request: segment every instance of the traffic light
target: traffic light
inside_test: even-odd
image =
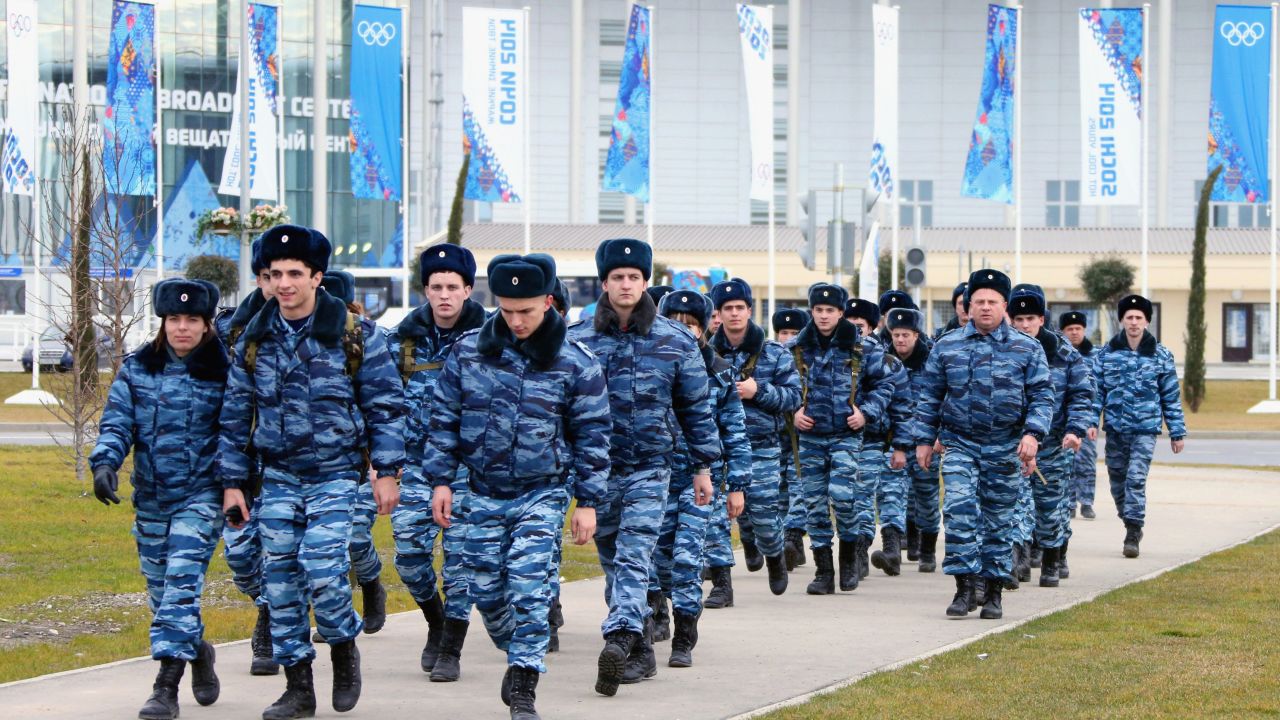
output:
[[[913,245],[906,250],[905,260],[904,285],[909,288],[924,287],[926,280],[926,252],[923,246]]]
[[[805,242],[798,252],[805,268],[811,271],[815,269],[817,242],[816,233],[817,229],[816,216],[816,191],[810,189],[807,194],[800,202],[802,209],[806,216],[805,224],[801,227]]]

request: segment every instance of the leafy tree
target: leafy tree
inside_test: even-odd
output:
[[[1122,258],[1117,256],[1108,256],[1092,260],[1080,269],[1078,276],[1089,302],[1101,308],[1100,317],[1104,319],[1111,318],[1111,313],[1120,299],[1130,293],[1135,280],[1135,268]],[[1105,339],[1106,335],[1100,326],[1101,337]]]
[[[188,261],[185,273],[187,278],[192,279],[205,280],[215,285],[224,297],[230,296],[238,290],[239,284],[238,268],[235,262],[226,257],[218,255],[201,255],[192,258]]]

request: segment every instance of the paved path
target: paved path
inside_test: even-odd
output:
[[[1186,562],[1280,524],[1280,475],[1250,471],[1157,467],[1150,482],[1149,523],[1140,559],[1121,558],[1122,525],[1109,511],[1109,501],[1100,500],[1098,521],[1077,520],[1071,547],[1072,578],[1054,591],[1033,586],[1006,594],[1004,621],[947,620],[942,613],[953,592],[953,581],[942,574],[919,574],[909,562],[902,577],[888,579],[877,571],[855,592],[819,598],[802,594],[813,565],[792,574],[792,590],[778,599],[768,595],[764,574],[735,570],[736,608],[704,612],[694,668],[675,671],[664,666],[670,644],[659,643],[659,676],[638,686],[624,686],[614,699],[592,693],[603,605],[601,580],[567,584],[564,590],[567,624],[561,633],[563,653],[551,656],[538,691],[538,707],[546,718],[682,719],[731,717],[808,693],[1085,599],[1107,589]],[[430,684],[417,665],[426,626],[417,612],[392,616],[383,632],[359,640],[364,660],[364,696],[351,718],[495,719],[508,717],[496,694],[505,662],[475,621],[464,655],[462,681],[451,684]],[[0,686],[0,704],[13,718],[131,718],[149,692],[156,665],[142,659]],[[250,649],[244,641],[219,648],[222,699],[209,709],[195,705],[185,678],[181,695],[184,719],[253,718],[283,690],[283,677],[253,678],[246,673]],[[330,666],[323,657],[316,665],[321,717],[336,717],[328,702]]]

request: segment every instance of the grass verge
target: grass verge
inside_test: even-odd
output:
[[[0,683],[149,654],[148,632],[150,617],[131,530],[132,512],[127,500],[119,506],[104,507],[93,498],[89,487],[78,487],[54,448],[5,448],[0,475]],[[233,585],[219,545],[209,569],[203,607],[207,639],[217,642],[248,638],[257,615],[251,604]],[[379,517],[373,533],[383,564],[382,578],[389,591],[388,612],[417,609],[394,569],[390,519]],[[600,574],[593,544],[577,547],[566,541],[561,574],[571,581]],[[122,487],[119,496],[128,498],[129,487]],[[356,608],[362,603],[357,589]]]
[[[1014,717],[1099,718],[1277,717],[1280,713],[1280,647],[1268,629],[1280,600],[1280,531],[1273,531],[1246,544],[1216,554],[1153,579],[1110,592],[1095,600],[918,663],[877,675],[809,702],[765,715],[770,720],[815,720],[858,717]]]

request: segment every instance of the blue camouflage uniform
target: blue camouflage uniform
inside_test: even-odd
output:
[[[937,534],[941,527],[940,485],[938,464],[940,459],[935,455],[927,468],[920,466],[913,449],[907,453],[907,472],[911,481],[910,518],[922,534]],[[905,403],[913,418],[919,391],[931,344],[921,335],[909,356],[901,361],[907,374]]]
[[[1083,440],[1093,422],[1094,384],[1088,363],[1064,336],[1043,327],[1037,337],[1046,354],[1054,397],[1054,412],[1050,430],[1043,439],[1036,462],[1044,481],[1034,476],[1030,478],[1035,508],[1035,522],[1034,539],[1040,548],[1058,548],[1067,539],[1070,516],[1069,491],[1071,469],[1074,453],[1062,447],[1064,435],[1072,433]]]
[[[223,429],[218,448],[219,474],[224,488],[239,488],[247,479],[253,459],[244,451],[251,444],[263,461],[260,531],[266,553],[266,597],[271,610],[271,632],[275,660],[288,667],[315,657],[308,633],[307,603],[313,604],[318,630],[331,645],[350,641],[363,629],[361,620],[352,607],[348,557],[353,512],[367,449],[368,461],[379,477],[398,475],[404,466],[403,389],[383,337],[366,318],[353,321],[363,342],[359,368],[349,376],[346,332],[348,311],[342,302],[319,290],[314,312],[297,331],[282,319],[276,299],[271,299],[247,326],[236,347],[220,421]],[[252,375],[247,371],[246,350],[256,348]]]
[[[608,450],[611,422],[604,375],[592,354],[580,343],[567,341],[563,319],[551,308],[534,334],[524,342],[517,342],[500,314],[492,315],[478,331],[469,331],[456,341],[435,384],[422,471],[434,488],[452,485],[465,464],[470,487],[463,512],[468,527],[464,560],[471,596],[496,647],[506,652],[509,665],[542,671],[549,633],[547,617],[552,595],[546,578],[555,570],[556,537],[561,533],[569,498],[564,479],[571,470],[575,478],[573,491],[580,508],[596,507],[603,498],[610,465]]]
[[[196,659],[204,631],[200,610],[206,570],[223,527],[222,489],[215,476],[215,458],[228,362],[224,345],[215,336],[197,347],[182,361],[171,355],[167,346],[147,345],[125,359],[110,389],[89,466],[118,471],[128,454],[133,450],[132,499],[136,514],[133,531],[153,617],[150,628],[152,658]]]
[[[407,375],[405,387],[405,445],[408,462],[401,485],[400,502],[391,516],[396,549],[395,562],[398,573],[416,602],[427,603],[437,592],[437,581],[433,561],[434,546],[441,529],[433,521],[431,507],[431,487],[421,471],[436,384],[448,356],[458,338],[465,332],[478,328],[484,323],[486,312],[481,304],[468,299],[464,303],[454,326],[448,330],[435,325],[430,306],[425,304],[412,311],[388,337],[388,349],[403,379]],[[461,465],[451,487],[454,494],[452,524],[445,532],[443,568],[446,617],[467,621],[471,606],[468,598],[466,574],[462,564],[462,543],[465,539],[465,524],[462,511],[467,491],[467,469]]]
[[[1082,436],[1081,448],[1075,455],[1071,470],[1071,500],[1073,504],[1093,506],[1095,501],[1097,449],[1096,441]],[[1097,374],[1097,359],[1101,351],[1086,337],[1076,349],[1085,360],[1096,390]],[[1096,427],[1096,418],[1091,418],[1090,427]]]
[[[800,379],[791,356],[781,344],[766,339],[763,328],[753,322],[749,322],[744,339],[737,347],[731,346],[722,326],[711,340],[711,348],[731,366],[733,379],[739,381],[753,378],[758,385],[754,398],[741,401],[745,413],[746,431],[751,447],[751,480],[746,489],[744,516],[751,528],[755,543],[764,556],[777,556],[783,552],[784,524],[787,505],[780,493],[781,469],[781,448],[777,440],[784,427],[783,413],[793,413],[800,405]]]
[[[875,487],[875,502],[880,525],[885,528],[892,528],[901,534],[906,532],[907,508],[910,483],[907,467],[896,470],[889,466],[894,450],[910,454],[914,451],[910,434],[910,399],[909,376],[899,359],[894,354],[890,337],[887,344],[881,344],[886,362],[892,370],[894,378],[892,398],[885,413],[864,428],[862,448],[859,453],[859,473],[867,476],[866,483]]]
[[[941,463],[944,478],[946,542],[944,570],[949,575],[978,575],[994,581],[1011,578],[1012,522],[1020,484],[1029,482],[1021,476],[1016,447],[1025,434],[1041,439],[1049,432],[1053,411],[1053,392],[1044,352],[1035,340],[1003,323],[985,335],[971,323],[940,337],[929,355],[917,386],[915,434],[917,445],[932,445],[939,439],[946,450]]]
[[[651,298],[644,294],[633,310],[628,328],[620,328],[607,294],[599,298],[593,320],[578,322],[569,329],[569,336],[587,346],[595,354],[604,370],[613,422],[610,449],[612,465],[605,499],[598,508],[596,544],[605,577],[609,613],[601,627],[605,636],[615,631],[642,633],[649,610],[647,592],[651,563],[670,482],[671,456],[678,435],[683,434],[691,458],[698,468],[707,467],[720,457],[720,440],[709,401],[707,368],[696,343],[684,326],[658,315]]]
[[[836,530],[841,540],[851,542],[862,540],[869,543],[874,537],[874,511],[875,491],[869,479],[860,476],[857,459],[863,443],[863,430],[852,431],[847,424],[851,400],[860,409],[869,426],[888,414],[901,365],[887,359],[879,343],[869,338],[860,338],[855,325],[842,318],[829,338],[823,338],[812,321],[788,345],[800,375],[802,388],[801,409],[814,423],[813,429],[799,432],[801,474],[809,512],[807,528],[813,548],[830,548],[834,539],[830,513],[835,513]],[[857,387],[852,386],[854,364],[857,368]]]
[[[1180,390],[1173,354],[1145,330],[1136,352],[1130,348],[1122,330],[1110,340],[1095,360],[1097,391],[1095,409],[1103,418],[1102,427],[1106,434],[1105,452],[1112,496],[1119,516],[1126,524],[1141,528],[1145,522],[1147,477],[1156,439],[1161,433],[1163,421],[1172,440],[1184,439],[1187,433],[1180,398]]]

